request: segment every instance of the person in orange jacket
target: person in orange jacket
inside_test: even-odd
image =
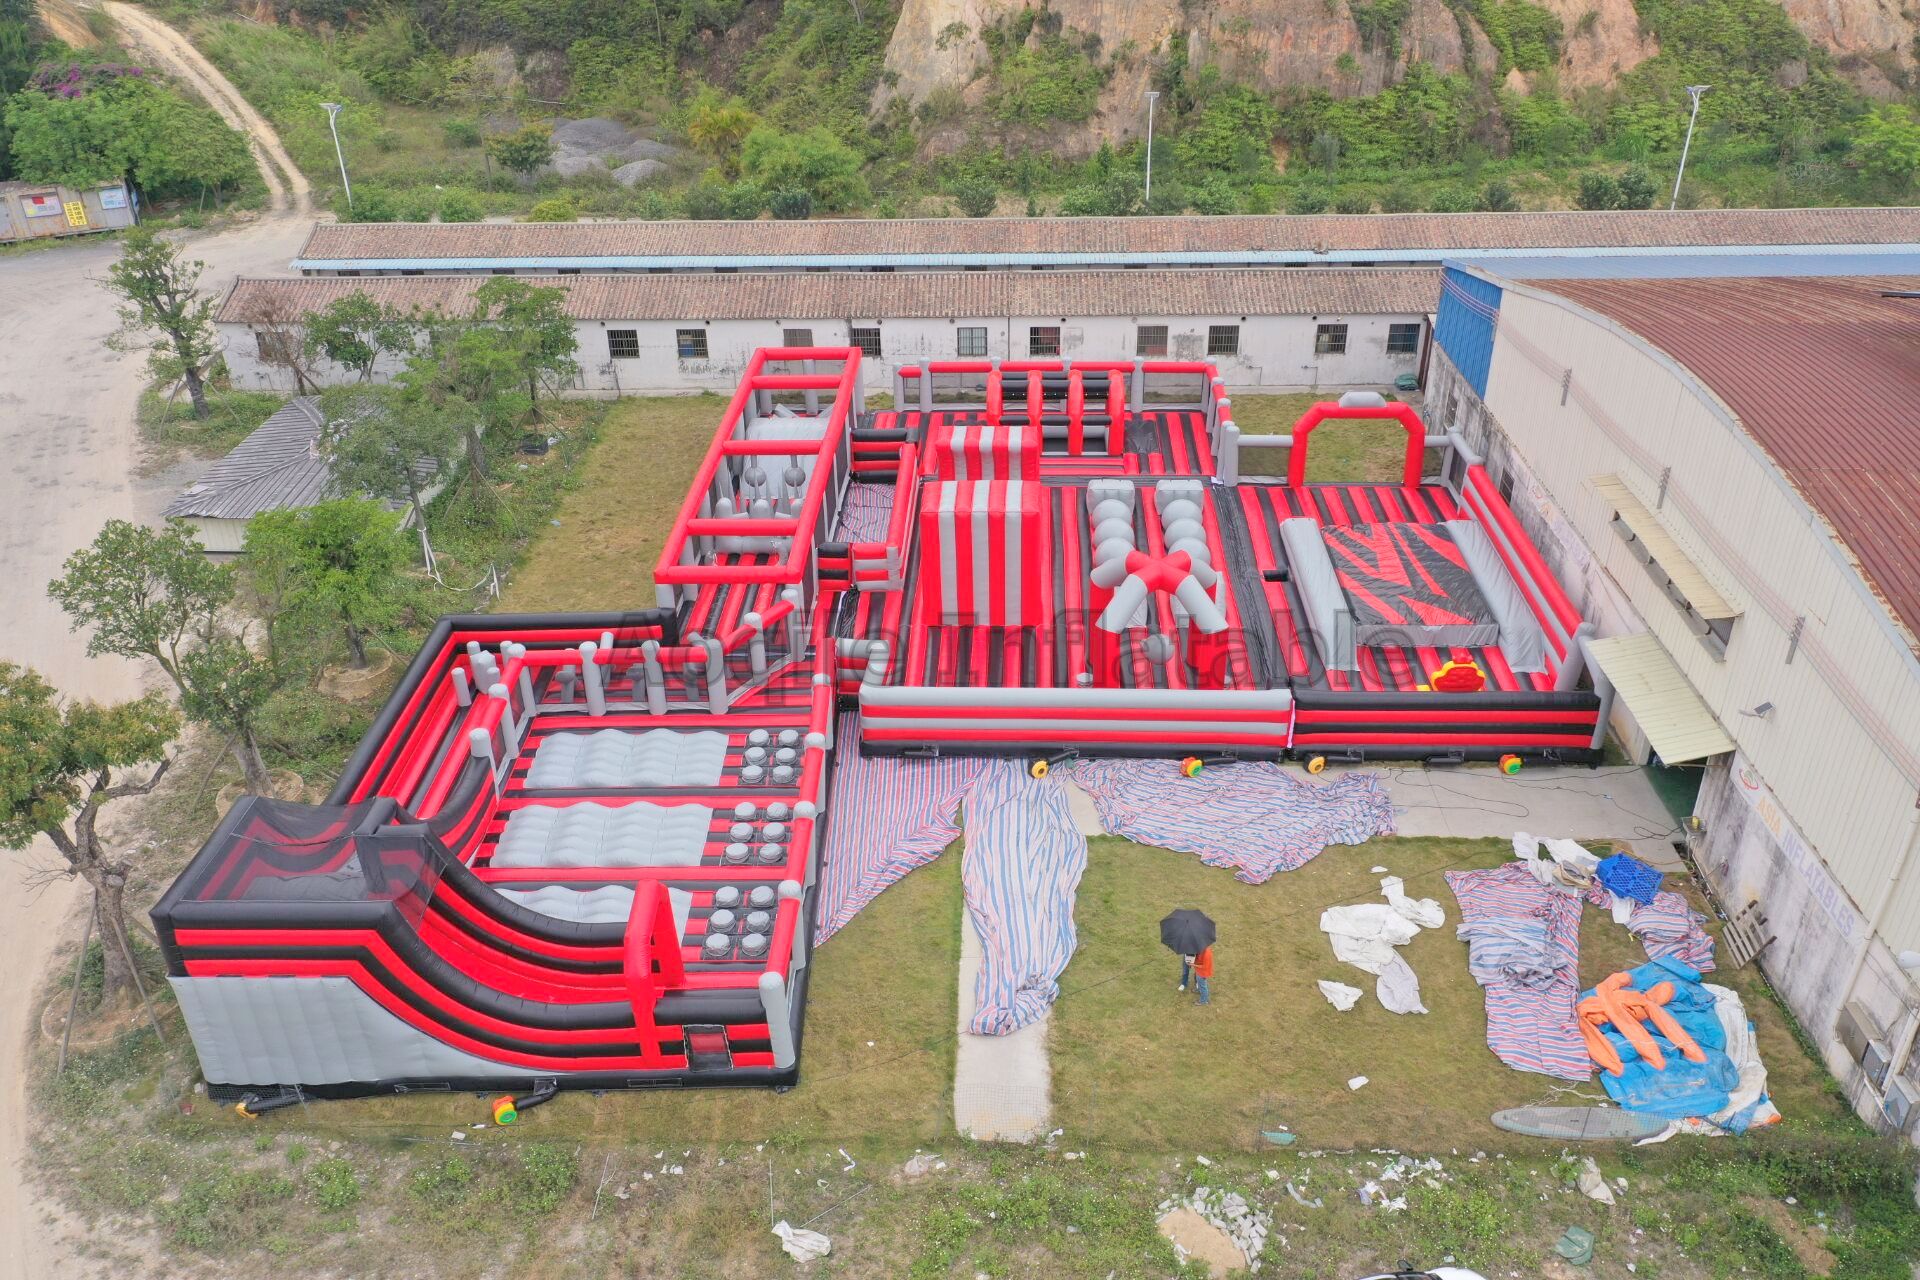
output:
[[[1182,968],[1181,981],[1178,989],[1183,993],[1186,989],[1191,975],[1198,997],[1198,1004],[1210,1004],[1209,980],[1213,974],[1213,949],[1210,945],[1196,956],[1182,955]]]

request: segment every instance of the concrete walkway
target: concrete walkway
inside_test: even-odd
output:
[[[1525,766],[1520,774],[1510,777],[1489,766],[1435,768],[1387,763],[1368,766],[1334,766],[1330,768],[1379,772],[1384,778],[1396,811],[1396,834],[1409,837],[1506,838],[1521,830],[1537,836],[1614,841],[1628,845],[1638,857],[1663,870],[1679,870],[1682,865],[1671,844],[1682,833],[1650,783],[1645,769],[1638,766]]]
[[[1050,1014],[1007,1036],[979,1036],[966,1031],[975,1011],[975,982],[982,963],[982,948],[970,914],[962,911],[962,956],[959,967],[958,1038],[954,1091],[954,1116],[957,1133],[982,1141],[1033,1142],[1049,1132],[1051,1117],[1051,1078],[1047,1044]]]

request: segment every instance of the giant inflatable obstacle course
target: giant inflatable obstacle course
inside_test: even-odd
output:
[[[437,626],[323,805],[243,798],[152,912],[174,987],[212,1089],[254,1113],[298,1099],[452,1087],[487,1092],[503,1117],[567,1088],[790,1084],[796,1077],[836,750],[878,755],[1150,755],[1197,762],[1298,758],[1316,772],[1330,759],[1597,761],[1610,688],[1585,657],[1586,628],[1474,454],[1456,436],[1429,434],[1412,410],[1367,396],[1315,407],[1288,436],[1243,435],[1212,365],[1153,361],[952,362],[900,369],[891,410],[864,411],[858,350],[813,347],[756,352],[700,466],[656,568],[653,607],[613,614],[453,616]],[[1374,484],[1308,481],[1309,442],[1323,421],[1373,417],[1406,434],[1402,474]]]

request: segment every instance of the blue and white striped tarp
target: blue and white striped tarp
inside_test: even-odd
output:
[[[961,834],[956,820],[960,802],[986,763],[980,759],[952,757],[925,759],[864,756],[859,750],[857,721],[849,714],[838,724],[835,772],[829,800],[831,815],[821,872],[815,941],[824,942],[881,892],[908,873],[934,859]]]
[[[1585,895],[1542,885],[1520,860],[1489,869],[1446,872],[1446,878],[1461,906],[1463,936],[1478,925],[1501,924],[1524,930],[1544,924],[1553,967],[1552,978],[1541,985],[1534,974],[1524,983],[1507,974],[1484,984],[1489,1047],[1500,1060],[1513,1068],[1574,1081],[1589,1081],[1593,1067],[1576,1019],[1580,919]]]
[[[997,759],[986,762],[965,803],[966,840],[962,870],[966,905],[983,948],[982,964],[975,983],[975,1011],[967,1030],[982,1035],[1006,1035],[1041,1018],[1059,994],[1057,981],[1077,945],[1073,911],[1078,884],[1087,864],[1087,843],[1073,820],[1066,791],[1056,779],[1035,780],[1018,760]]]
[[[891,485],[856,483],[849,486],[840,517],[836,538],[848,542],[871,542],[885,539],[894,506],[895,490]]]
[[[1359,844],[1394,830],[1393,806],[1377,774],[1351,773],[1325,784],[1309,783],[1268,762],[1210,765],[1192,778],[1182,776],[1178,761],[1150,759],[1095,759],[1075,761],[1070,777],[1092,797],[1106,831],[1144,844],[1198,854],[1205,865],[1234,868],[1237,880],[1260,884],[1278,872],[1297,869],[1332,844]]]
[[[1713,971],[1715,967],[1713,938],[1702,928],[1706,916],[1691,909],[1682,895],[1673,891],[1661,891],[1649,904],[1636,904],[1627,925],[1630,932],[1641,939],[1650,960],[1675,959],[1702,973]]]

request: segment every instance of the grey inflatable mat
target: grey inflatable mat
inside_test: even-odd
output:
[[[1635,1140],[1653,1136],[1665,1130],[1669,1122],[1661,1117],[1614,1108],[1590,1107],[1523,1107],[1496,1112],[1492,1117],[1494,1126],[1508,1132],[1558,1140]]]

